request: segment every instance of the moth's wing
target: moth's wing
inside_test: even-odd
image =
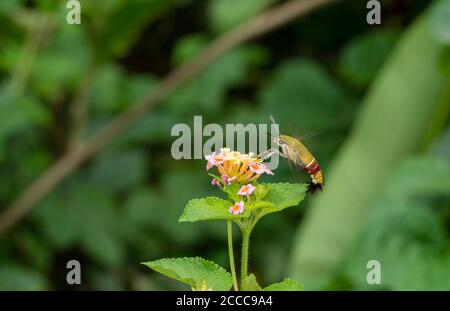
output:
[[[291,169],[296,175],[300,176],[301,171],[304,169],[304,164],[301,162],[299,157],[297,153],[295,152],[290,152],[288,155],[288,162]]]
[[[309,140],[308,139],[317,135],[321,133],[323,129],[324,128],[316,128],[309,131],[302,135],[298,135],[292,136],[301,141]]]
[[[293,174],[299,173],[297,172],[299,171],[295,169],[295,165],[292,160],[289,157],[287,158],[290,169]]]

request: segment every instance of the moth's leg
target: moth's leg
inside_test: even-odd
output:
[[[258,155],[258,159],[259,158],[262,160],[264,160],[270,157],[274,154],[278,152],[279,151],[274,148],[270,148],[272,149],[269,149],[265,151],[264,151]]]
[[[275,154],[277,154],[285,158],[287,158],[287,157],[284,153],[280,152],[277,148],[272,148],[265,151],[260,154],[259,153],[259,158],[263,160],[264,160],[270,157]]]

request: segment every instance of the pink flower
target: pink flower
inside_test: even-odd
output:
[[[273,175],[273,172],[267,168],[264,164],[256,162],[253,162],[249,164],[249,167],[251,171],[259,175],[265,173],[271,175]]]
[[[251,184],[245,184],[247,185],[243,185],[238,192],[238,195],[244,196],[248,196],[248,195],[252,194],[256,187]]]
[[[220,185],[219,181],[218,180],[214,178],[214,179],[211,180],[211,185],[216,186]]]
[[[233,182],[236,182],[240,184],[247,184],[254,180],[258,179],[263,173],[274,175],[265,165],[260,162],[263,160],[259,159],[254,153],[242,154],[237,151],[232,151],[228,148],[221,148],[219,152],[215,152],[204,157],[207,161],[206,170],[209,170],[215,166],[221,175],[224,182],[219,179],[217,180],[221,182],[221,185],[229,185]]]
[[[242,201],[238,202],[236,202],[229,208],[229,212],[233,214],[234,215],[238,215],[243,213],[244,211],[244,202]]]
[[[226,185],[231,185],[231,182],[236,178],[232,177],[234,178],[231,178],[227,175],[222,175],[221,177],[223,181],[224,181]]]
[[[210,155],[206,155],[205,158],[207,160],[207,164],[206,169],[208,170],[212,168],[214,166],[219,164],[223,164],[225,159],[223,154],[216,154],[214,153]]]

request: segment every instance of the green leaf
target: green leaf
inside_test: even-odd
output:
[[[261,200],[257,200],[251,203],[251,210],[256,210],[262,208],[276,208],[276,206],[272,203],[267,201]]]
[[[98,115],[102,116],[122,111],[140,100],[152,91],[156,84],[156,79],[149,75],[137,74],[126,74],[119,66],[112,64],[105,64],[95,69],[90,98],[93,112],[96,117]]]
[[[144,27],[169,10],[177,2],[173,0],[160,1],[156,0],[144,1],[146,0],[128,0],[117,6],[111,11],[104,24],[104,30],[100,37],[97,50],[101,53],[101,58],[107,59],[111,57],[123,56],[139,37],[140,32],[144,29]]]
[[[381,68],[397,40],[397,33],[391,30],[380,30],[378,31],[372,31],[354,39],[344,48],[339,61],[339,66],[342,73],[346,78],[359,87],[365,87],[369,85]]]
[[[198,54],[207,45],[208,41],[206,36],[202,34],[194,34],[180,39],[177,43],[177,45],[173,55],[172,60],[175,65],[179,65],[187,61]]]
[[[433,195],[445,195],[450,193],[450,166],[442,159],[429,156],[415,156],[402,161],[386,183],[386,195],[390,197],[407,197],[414,198],[420,195],[432,196]]]
[[[75,179],[59,192],[55,192],[47,199],[41,202],[39,207],[33,211],[33,215],[42,231],[52,247],[56,249],[66,249],[77,245],[89,256],[101,265],[109,268],[116,267],[122,263],[125,255],[124,248],[118,232],[118,216],[115,208],[112,193],[101,190],[97,185],[81,180]]]
[[[19,102],[12,102],[8,91],[0,85],[0,161],[3,156],[3,153],[10,148],[9,139],[14,135],[19,135],[28,129],[34,130],[37,127],[47,124],[50,119],[51,121],[51,116],[48,110],[39,101],[34,98],[23,97]]]
[[[85,1],[82,5],[82,9],[84,14],[90,18],[96,18],[102,22],[106,22],[106,17],[109,16],[116,11],[118,7],[126,1],[120,0],[106,0],[104,1]]]
[[[314,129],[322,128],[324,124],[336,124],[336,115],[344,116],[350,110],[350,106],[342,89],[324,69],[318,64],[310,60],[304,59],[296,59],[285,63],[275,72],[267,86],[263,87],[262,91],[259,95],[263,109],[269,114],[274,115],[277,122],[281,124],[287,124],[292,123],[292,116],[300,116],[296,123],[300,123],[296,129],[301,133],[305,133]]]
[[[211,238],[213,236],[223,238],[225,226],[219,226],[213,222],[204,222],[200,223],[195,226],[185,225],[177,225],[177,221],[182,213],[181,208],[185,206],[193,198],[204,198],[209,196],[213,193],[219,191],[212,186],[204,187],[208,183],[206,175],[197,173],[204,169],[204,163],[198,163],[198,165],[174,166],[170,170],[166,170],[162,180],[162,187],[157,191],[161,196],[161,203],[164,208],[164,213],[158,216],[158,226],[163,227],[166,236],[170,236],[173,241],[181,246],[186,247],[186,245],[194,245],[206,235]],[[173,190],[177,188],[176,195],[173,195]],[[156,206],[155,210],[159,210]]]
[[[23,5],[24,0],[8,0],[6,1],[1,1],[0,4],[0,16],[10,16],[10,17],[14,15],[13,13],[17,10],[20,9],[20,6]]]
[[[234,215],[230,213],[228,209],[229,209],[232,203],[228,201],[215,197],[206,197],[208,198],[196,199],[190,200],[187,204],[185,208],[183,213],[179,219],[180,222],[193,222],[197,221],[219,219],[226,220],[230,220],[248,217],[249,213],[249,209],[245,209],[244,205],[244,213],[240,215]]]
[[[262,203],[255,202],[254,204],[262,204],[259,206],[262,210],[262,214],[264,215],[275,212],[278,212],[286,208],[298,205],[304,198],[306,193],[307,188],[307,184],[275,183],[273,184],[264,184],[268,187],[268,191]],[[270,205],[265,204],[265,202],[269,203]]]
[[[225,0],[214,0],[210,2],[208,16],[209,14],[210,23],[213,29],[218,32],[222,32],[243,22],[272,4],[276,0],[249,0],[243,1],[236,5],[235,1]]]
[[[349,124],[352,124],[356,109],[355,100],[325,69],[323,65],[309,59],[299,58],[282,63],[268,79],[268,83],[261,88],[258,97],[261,103],[261,110],[266,115],[258,122],[263,123],[267,122],[267,115],[273,115],[280,126],[281,133],[299,135],[306,135],[318,129],[326,130],[326,134],[322,131],[319,139],[308,139],[307,146],[311,151],[321,151],[317,156],[322,167],[327,167],[326,161],[335,155],[338,146],[344,139],[343,133],[347,133]],[[283,162],[274,178],[282,180],[283,170],[291,176],[293,175],[285,169],[286,161]],[[248,113],[241,111],[235,114],[242,119],[244,115],[259,116],[252,111]]]
[[[258,291],[262,290],[262,289],[258,283],[254,274],[251,274],[244,278],[244,279],[241,285],[241,290],[244,291]]]
[[[264,184],[258,184],[253,194],[254,194],[257,200],[261,200],[264,199],[267,194],[269,190],[269,186]]]
[[[144,189],[138,189],[130,194],[124,206],[123,211],[123,218],[129,222],[133,227],[141,228],[146,225],[156,225],[161,222],[161,218],[156,211],[161,204],[160,198],[159,198],[156,190],[146,188]]]
[[[124,75],[123,71],[119,66],[112,64],[106,64],[98,67],[96,70],[92,85],[92,93],[90,96],[92,103],[93,110],[98,114],[103,113],[110,113],[118,111],[121,105],[121,100],[123,93],[123,87]]]
[[[175,118],[161,110],[155,109],[153,113],[143,116],[143,118],[129,129],[126,133],[123,133],[123,137],[122,142],[125,145],[133,143],[150,144],[154,144],[155,142],[162,143],[166,143],[169,139],[172,126],[177,122]]]
[[[167,107],[175,114],[180,115],[192,114],[200,111],[204,114],[218,114],[221,105],[225,102],[227,91],[232,87],[243,81],[246,76],[248,66],[244,49],[236,49],[224,55],[217,60],[205,69],[197,78],[192,80],[172,94],[168,99]],[[176,49],[175,53],[184,47],[181,46]]]
[[[367,284],[365,276],[367,272],[366,265],[369,259],[377,259],[382,265],[382,282],[383,290],[449,290],[448,276],[450,271],[448,241],[445,225],[437,211],[440,205],[444,208],[448,206],[448,200],[441,202],[437,200],[423,200],[423,194],[419,192],[415,195],[415,200],[407,201],[392,197],[383,197],[370,206],[370,211],[364,229],[353,244],[346,257],[340,275],[344,274],[346,279],[358,290],[369,290],[372,285]],[[448,189],[447,198],[450,193]]]
[[[189,285],[195,289],[206,289],[220,291],[228,291],[232,285],[232,279],[231,274],[224,269],[213,262],[199,257],[191,258],[184,257],[186,258],[173,258],[163,259],[142,263],[155,271],[164,275]]]
[[[121,191],[129,189],[143,181],[146,175],[146,161],[145,154],[137,149],[133,151],[119,152],[114,152],[106,153],[98,158],[95,162],[90,172],[90,179],[94,184],[98,184],[102,188],[114,191]]]
[[[242,197],[238,195],[239,189],[240,189],[240,185],[236,183],[232,183],[231,185],[225,185],[221,190],[228,194],[228,198],[231,200],[235,201],[235,202],[243,200],[242,199]],[[221,177],[220,179],[217,179],[223,184]]]
[[[40,51],[30,74],[30,87],[43,97],[48,101],[56,100],[60,96],[62,92],[76,89],[81,81],[83,80],[83,76],[89,66],[92,52],[89,48],[89,43],[86,34],[81,27],[74,27],[64,22],[57,28],[53,38],[45,48]]]
[[[290,278],[286,278],[281,282],[272,284],[264,288],[264,291],[303,291],[304,289],[303,285],[294,280]]]
[[[27,268],[14,264],[4,263],[0,265],[0,291],[33,291],[48,290],[48,285],[45,276],[31,269]]]

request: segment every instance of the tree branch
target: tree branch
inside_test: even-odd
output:
[[[255,17],[226,33],[214,41],[200,54],[168,75],[159,85],[156,89],[149,93],[140,104],[135,105],[127,112],[113,120],[86,142],[77,144],[76,148],[70,149],[21,194],[0,216],[0,235],[10,228],[26,215],[28,211],[46,195],[53,190],[56,185],[75,170],[87,159],[103,148],[119,134],[150,110],[163,99],[180,86],[199,73],[207,66],[221,55],[240,44],[277,28],[325,4],[334,2],[338,0],[296,0],[282,4]]]

